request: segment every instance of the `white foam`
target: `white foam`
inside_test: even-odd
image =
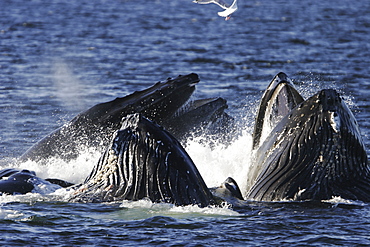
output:
[[[39,163],[29,160],[19,164],[12,165],[13,168],[24,169],[35,171],[37,176],[44,179],[49,178],[56,178],[64,180],[75,184],[83,182],[88,175],[89,175],[93,168],[100,158],[101,154],[93,151],[94,150],[85,150],[75,159],[68,162],[58,158],[52,158],[45,162],[41,162]],[[8,168],[8,166],[4,167],[1,167],[1,169]]]
[[[231,144],[227,145],[220,144],[213,147],[205,144],[202,144],[201,139],[205,137],[195,139],[188,141],[185,148],[195,164],[208,187],[212,187],[219,186],[227,177],[231,177],[235,179],[243,193],[244,193],[246,186],[248,173],[252,154],[251,150],[252,146],[252,135],[246,131],[243,131],[242,135],[233,141]]]
[[[348,200],[350,199],[344,199],[339,196],[333,196],[331,199],[327,200],[322,200],[322,202],[324,202],[328,203],[333,204],[333,207],[340,205],[351,205],[362,206],[366,205],[366,203],[358,201]]]
[[[16,219],[24,216],[24,214],[20,212],[15,210],[11,210],[5,209],[0,208],[0,219]]]
[[[154,203],[147,199],[136,201],[123,201],[120,207],[130,209],[131,216],[135,218],[146,218],[154,216],[168,216],[177,218],[202,215],[207,216],[211,216],[215,215],[220,216],[238,216],[239,213],[231,209],[229,204],[225,204],[218,206],[210,206],[202,208],[196,205],[180,206],[176,206],[172,204],[164,203]]]

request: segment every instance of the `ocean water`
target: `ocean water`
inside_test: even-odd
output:
[[[161,80],[181,74],[198,73],[201,79],[193,98],[223,97],[229,102],[227,112],[235,118],[242,133],[230,146],[216,145],[212,148],[202,145],[200,139],[188,140],[186,148],[209,187],[217,186],[229,175],[244,187],[250,162],[251,134],[260,97],[274,75],[282,70],[291,77],[302,94],[307,97],[324,88],[333,88],[341,92],[358,120],[365,143],[369,148],[370,122],[370,109],[368,101],[370,93],[370,1],[335,0],[303,2],[296,0],[238,1],[239,9],[228,22],[216,14],[221,9],[215,5],[198,5],[189,0],[118,0],[114,1],[2,0],[0,6],[0,168],[7,168],[18,157],[42,137],[65,123],[78,113],[94,105],[144,89]],[[168,204],[154,204],[148,201],[93,204],[68,203],[63,200],[66,192],[62,190],[51,193],[40,189],[40,193],[0,197],[0,245],[5,246],[49,246],[94,245],[103,246],[162,245],[169,246],[284,245],[289,246],[316,245],[370,245],[370,207],[367,203],[348,201],[338,198],[320,203],[279,202],[273,203],[248,202],[243,208],[218,207],[200,208],[194,206],[178,207]],[[99,158],[99,154],[87,151],[77,159],[68,163],[52,159],[46,167],[29,161],[18,166],[35,171],[41,177],[56,177],[77,183],[83,181]]]

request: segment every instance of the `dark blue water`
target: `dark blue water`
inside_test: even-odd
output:
[[[335,0],[303,2],[298,0],[239,1],[240,8],[227,22],[216,14],[220,9],[214,5],[196,5],[190,0],[122,1],[0,0],[0,167],[7,167],[13,158],[18,157],[40,138],[67,121],[79,112],[99,103],[143,89],[160,80],[192,72],[199,73],[201,80],[194,97],[199,98],[221,96],[229,101],[228,113],[238,119],[245,132],[243,140],[232,149],[207,150],[200,155],[195,149],[205,150],[193,143],[187,145],[189,151],[209,187],[221,182],[232,172],[241,185],[244,176],[242,168],[250,146],[250,130],[259,98],[273,76],[280,71],[287,73],[306,97],[323,88],[335,88],[343,94],[358,120],[366,144],[370,148],[370,110],[368,102],[370,95],[370,1]],[[308,204],[290,202],[265,204],[252,203],[241,209],[183,207],[145,202],[106,204],[75,204],[62,202],[62,194],[43,195],[35,194],[22,196],[0,196],[0,245],[58,245],[174,245],[178,246],[233,245],[370,245],[370,205],[357,202],[347,202],[339,198],[328,203]],[[32,169],[42,176],[56,176],[78,182],[88,174],[97,157],[88,154],[72,164],[51,161],[49,166],[41,167],[37,164],[22,164],[27,168]],[[214,158],[218,167],[210,166]]]

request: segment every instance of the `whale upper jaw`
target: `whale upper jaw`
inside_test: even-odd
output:
[[[113,133],[120,128],[121,120],[125,115],[136,113],[141,113],[145,116],[161,124],[165,120],[173,116],[177,110],[187,102],[195,89],[195,85],[199,82],[199,76],[193,73],[185,76],[179,76],[173,79],[169,78],[164,82],[159,82],[152,86],[144,90],[135,92],[124,97],[118,98],[108,102],[98,104],[87,110],[79,114],[66,124],[60,128],[54,131],[34,145],[21,156],[20,161],[24,161],[29,159],[35,161],[46,161],[50,158],[60,158],[67,161],[76,158],[81,150],[85,148],[95,148],[101,152],[100,147],[104,146],[109,143],[110,138]]]
[[[344,101],[336,91],[331,89],[325,89],[305,101],[300,103],[279,121],[275,125],[268,136],[256,148],[256,155],[252,171],[253,177],[250,184],[253,184],[246,195],[248,199],[267,201],[292,200],[321,200],[330,199],[334,196],[341,196],[342,198],[366,201],[370,201],[370,175],[366,151],[356,120]],[[268,108],[274,104],[266,104]]]
[[[253,149],[254,149],[263,142],[266,137],[266,133],[272,130],[280,120],[284,117],[294,108],[300,103],[304,101],[303,97],[300,95],[294,87],[291,81],[285,73],[279,72],[273,79],[267,88],[262,97],[258,111],[254,128],[253,137]]]

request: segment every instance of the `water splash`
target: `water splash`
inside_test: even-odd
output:
[[[38,177],[45,179],[48,178],[56,178],[64,180],[75,184],[83,182],[90,173],[95,165],[98,161],[101,155],[93,149],[88,148],[83,151],[81,151],[80,155],[75,159],[70,161],[66,161],[59,158],[51,158],[46,161],[38,162],[28,160],[19,164],[15,163],[12,167],[20,170],[25,169],[35,171]],[[7,168],[10,166],[8,164],[5,166],[0,168],[1,169]]]
[[[202,137],[189,140],[186,144],[186,150],[192,159],[206,183],[208,187],[214,187],[218,186],[228,177],[232,177],[235,179],[242,191],[245,191],[247,179],[252,152],[251,153],[252,143],[252,135],[245,130],[243,130],[241,135],[228,145],[220,144],[213,146],[203,144],[202,140],[208,137]]]

